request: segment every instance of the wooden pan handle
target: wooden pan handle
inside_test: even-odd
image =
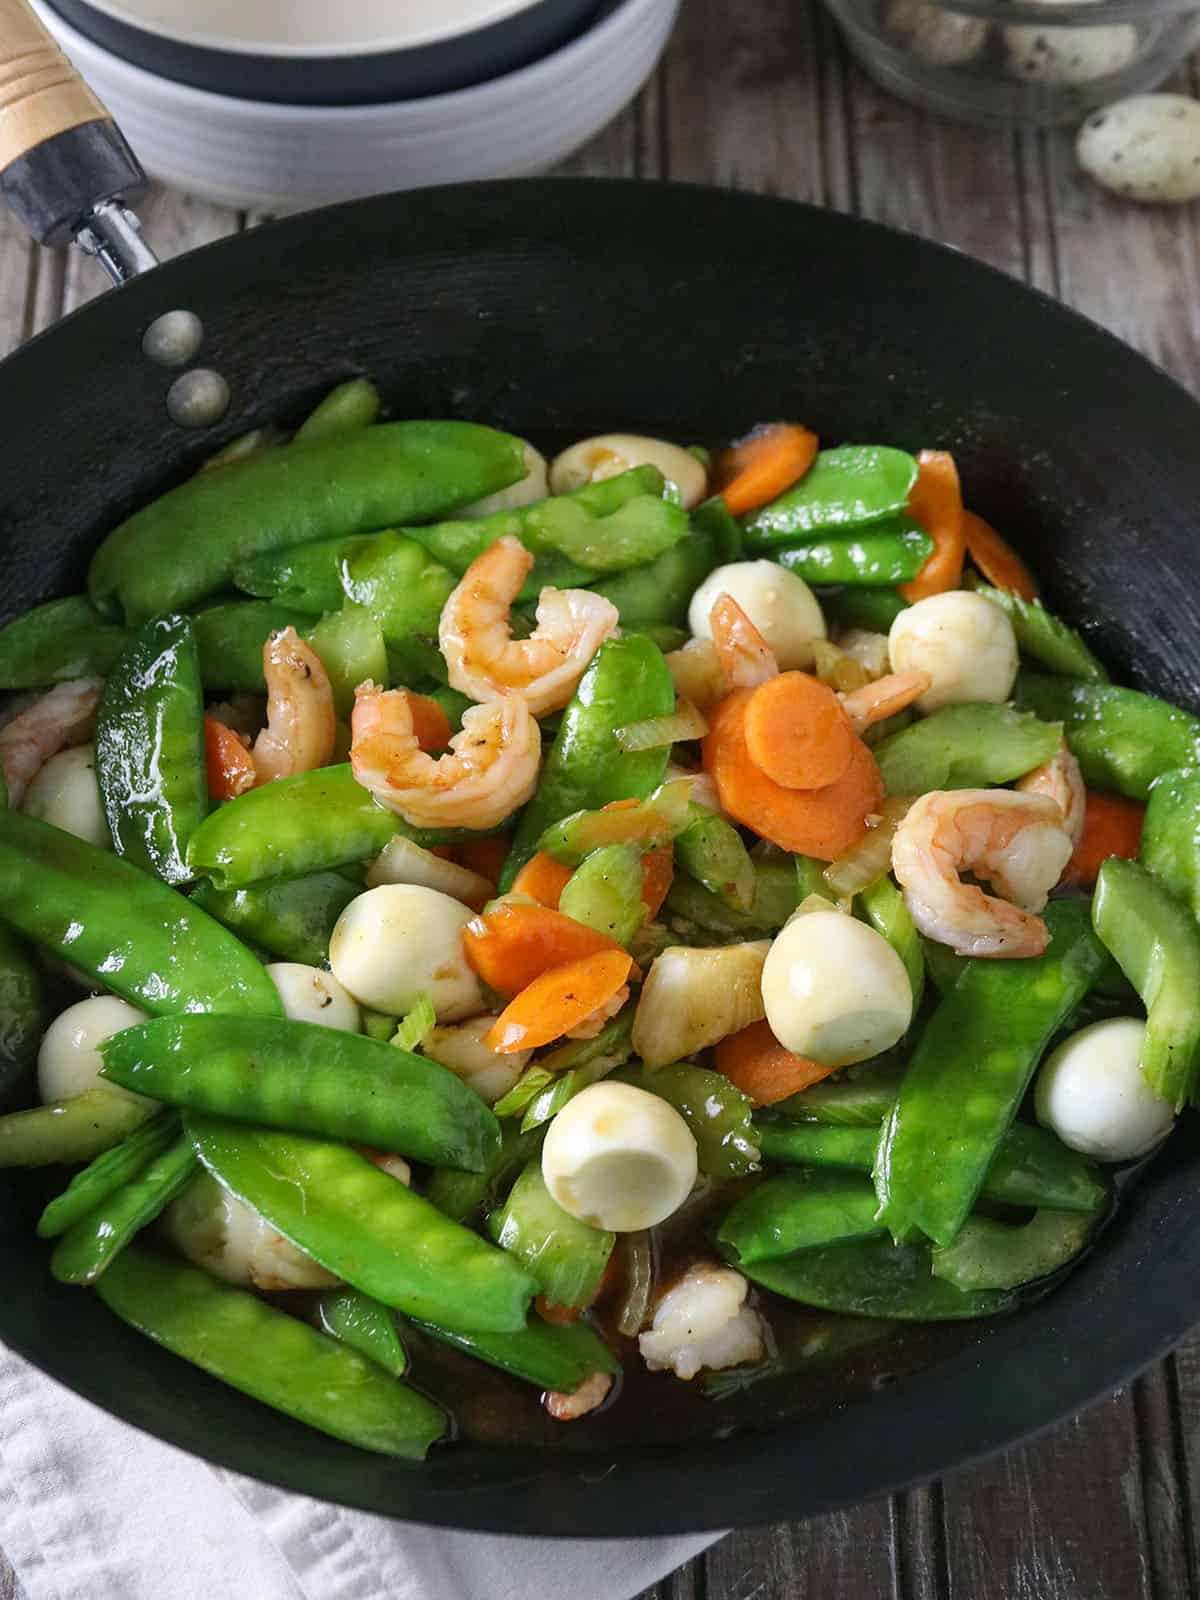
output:
[[[59,134],[89,122],[107,118],[108,112],[79,76],[25,0],[0,0],[0,171],[36,147]]]

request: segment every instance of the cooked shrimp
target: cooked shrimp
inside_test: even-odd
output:
[[[329,678],[316,652],[290,626],[271,635],[263,646],[263,665],[267,688],[267,725],[258,735],[252,749],[259,785],[326,766],[333,755],[336,733],[333,693]]]
[[[1056,755],[1021,779],[1016,786],[1019,792],[1047,795],[1057,803],[1062,814],[1064,828],[1071,840],[1073,847],[1078,845],[1083,832],[1086,803],[1086,791],[1079,764],[1064,742]]]
[[[638,1335],[639,1350],[649,1370],[672,1370],[676,1376],[688,1382],[701,1370],[720,1370],[763,1358],[766,1326],[759,1313],[746,1304],[750,1285],[744,1276],[716,1262],[696,1261],[658,1297],[650,1329]]]
[[[565,1037],[576,1040],[586,1040],[596,1038],[609,1020],[617,1015],[628,1000],[630,991],[628,985],[622,985],[610,999],[599,1006],[566,1033]]]
[[[909,705],[929,688],[932,680],[925,672],[906,672],[890,674],[855,690],[843,694],[839,697],[856,733],[860,734],[871,726],[892,716]]]
[[[45,764],[61,750],[86,742],[94,731],[96,711],[104,681],[98,678],[83,678],[58,684],[13,718],[0,731],[0,762],[11,808],[19,806],[29,784]]]
[[[351,765],[355,778],[385,806],[416,827],[463,827],[482,830],[496,825],[531,798],[542,758],[539,728],[525,700],[512,695],[467,708],[461,731],[452,737],[448,751],[437,759],[422,752],[415,735],[408,693],[402,689],[385,691],[370,682],[358,687],[352,718]]]
[[[710,617],[713,642],[730,689],[752,688],[778,675],[779,669],[776,657],[762,634],[738,602],[726,592],[722,592],[712,606]]]
[[[555,1420],[562,1422],[574,1421],[599,1407],[608,1396],[613,1384],[612,1374],[597,1370],[590,1374],[575,1391],[567,1393],[548,1391],[543,1394],[543,1405],[548,1414]]]
[[[929,792],[915,802],[897,829],[892,848],[892,866],[917,927],[926,937],[952,946],[958,954],[977,957],[1025,957],[1041,955],[1049,941],[1044,923],[1038,915],[1073,851],[1057,803],[1046,796],[1009,790],[966,790]],[[964,869],[991,883],[1005,898],[994,897],[959,879]]]
[[[526,640],[513,640],[510,635],[510,609],[535,560],[515,537],[507,536],[497,541],[474,561],[442,609],[438,639],[448,668],[450,685],[480,703],[513,696],[522,697],[534,717],[564,707],[570,699],[584,671],[602,643],[616,631],[620,615],[611,602],[586,590],[542,589],[538,603],[536,629]]]

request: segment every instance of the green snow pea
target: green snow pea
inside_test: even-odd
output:
[[[614,799],[645,799],[663,780],[669,756],[668,747],[628,754],[621,751],[614,735],[618,727],[675,711],[675,688],[661,651],[643,635],[607,639],[590,663],[562,716],[554,741],[544,760],[537,790],[518,821],[512,849],[501,874],[500,891],[505,892],[549,825],[579,810],[598,810]]]
[[[525,1133],[512,1121],[501,1122],[501,1143],[499,1152],[486,1173],[468,1173],[450,1168],[435,1168],[425,1188],[425,1198],[441,1212],[456,1222],[464,1222],[476,1215],[482,1207],[495,1205],[530,1159],[538,1155],[545,1131],[541,1127],[532,1133]]]
[[[633,806],[618,810],[580,810],[554,823],[544,831],[536,847],[566,866],[577,867],[594,851],[604,846],[625,843],[635,838],[639,851],[647,851],[671,842],[687,824],[692,813],[688,800],[690,780],[683,778],[664,782],[650,795]]]
[[[101,1154],[72,1178],[66,1189],[44,1208],[37,1227],[39,1238],[57,1237],[82,1220],[139,1174],[177,1139],[180,1131],[180,1120],[176,1112],[164,1110],[154,1115],[117,1145]]]
[[[941,995],[954,987],[970,959],[957,954],[947,946],[935,941],[922,938],[921,944],[927,975]]]
[[[181,1134],[169,1147],[151,1160],[143,1170],[98,1204],[95,1209],[68,1228],[50,1258],[52,1275],[62,1283],[93,1284],[137,1233],[155,1219],[197,1171],[198,1164],[189,1138]]]
[[[1098,1215],[1041,1208],[1031,1220],[1018,1226],[983,1217],[969,1217],[953,1242],[932,1252],[932,1276],[966,1292],[1015,1289],[1059,1270],[1081,1253],[1095,1229]]]
[[[423,1461],[428,1449],[447,1430],[444,1414],[420,1394],[399,1383],[351,1349],[244,1290],[222,1282],[188,1265],[135,1248],[125,1251],[97,1283],[99,1296],[118,1317],[177,1355],[254,1398],[325,1433],[376,1453]]]
[[[1006,1132],[988,1169],[980,1192],[985,1200],[1022,1207],[1052,1207],[1064,1211],[1094,1213],[1105,1202],[1107,1190],[1095,1167],[1082,1156],[1068,1148],[1049,1131],[1029,1124],[1015,1123]],[[816,1123],[784,1122],[759,1118],[755,1122],[755,1135],[764,1161],[870,1173],[878,1143],[878,1126],[823,1126]]]
[[[688,822],[675,841],[675,859],[677,866],[734,912],[750,913],[757,881],[755,866],[737,829],[723,815],[692,803],[688,808]]]
[[[733,1206],[716,1233],[719,1247],[743,1264],[790,1255],[794,1251],[877,1235],[887,1230],[876,1218],[878,1204],[873,1188],[865,1178],[841,1172],[812,1170],[799,1173],[771,1177],[756,1185]]]
[[[40,971],[22,942],[12,930],[0,922],[0,1099],[12,1089],[36,1057],[46,1020]]]
[[[488,1231],[499,1247],[517,1260],[536,1279],[539,1290],[549,1302],[565,1307],[587,1307],[596,1296],[617,1236],[610,1231],[593,1228],[563,1210],[551,1196],[543,1178],[540,1160],[534,1159],[523,1169],[502,1207],[488,1218]],[[460,1326],[456,1319],[439,1318],[440,1326]]]
[[[258,960],[236,937],[178,893],[115,855],[17,811],[0,810],[0,917],[128,1001],[154,1015],[203,1010],[282,1016],[278,995]]]
[[[313,617],[338,608],[345,599],[341,578],[345,556],[374,540],[389,541],[400,537],[393,529],[368,536],[346,535],[268,550],[241,561],[232,574],[233,585],[244,592]]]
[[[189,1112],[184,1120],[202,1163],[225,1188],[266,1217],[278,1231],[334,1274],[379,1301],[407,1314],[466,1329],[509,1332],[522,1328],[535,1283],[513,1258],[447,1218],[436,1208],[346,1146],[308,1136],[247,1127]]]
[[[903,895],[889,876],[884,876],[859,894],[858,902],[868,921],[894,949],[903,963],[910,982],[914,1016],[921,1004],[925,985],[925,967],[922,943]]]
[[[759,1285],[800,1303],[843,1314],[917,1321],[959,1320],[995,1314],[1010,1309],[1016,1302],[1012,1293],[990,1290],[963,1291],[931,1274],[931,1251],[927,1245],[895,1245],[880,1237],[797,1251],[792,1255],[745,1265],[745,1275]]]
[[[209,879],[202,879],[190,895],[191,902],[246,940],[280,958],[319,967],[326,962],[332,929],[345,906],[362,891],[362,885],[332,869],[242,889],[218,889]]]
[[[297,608],[266,601],[233,601],[208,607],[192,617],[192,627],[198,652],[201,680],[206,690],[264,693],[263,646],[273,633],[291,625],[301,631],[311,625],[313,618]]]
[[[628,569],[590,586],[617,607],[623,628],[628,631],[675,626],[685,628],[692,594],[718,565],[738,560],[741,550],[741,530],[721,499],[707,501],[692,514],[690,532],[653,561]]]
[[[1091,908],[1096,932],[1139,995],[1147,1011],[1146,1033],[1140,1060],[1141,1069],[1152,1089],[1179,1110],[1188,1099],[1197,1099],[1197,1073],[1200,1066],[1200,930],[1190,912],[1174,898],[1161,878],[1143,866],[1112,856],[1101,867]]]
[[[407,1368],[407,1357],[396,1324],[396,1319],[392,1310],[354,1288],[344,1286],[325,1292],[319,1301],[317,1314],[323,1331],[381,1367],[394,1378],[402,1377]]]
[[[333,536],[353,534],[444,514],[448,509],[512,484],[525,473],[524,444],[513,436],[471,423],[418,421],[385,424],[280,447],[212,473],[199,474],[137,512],[109,535],[92,560],[88,590],[96,606],[108,612],[120,606],[129,622],[138,623],[161,613],[185,608],[228,585],[239,563],[258,553]]]
[[[859,535],[834,537],[811,543],[770,547],[771,559],[811,584],[857,584],[875,586],[907,582],[915,576],[933,549],[933,542],[927,533],[908,517],[899,516],[870,526]]]
[[[376,855],[398,831],[427,847],[479,836],[464,830],[423,830],[409,828],[402,819],[378,804],[354,778],[349,763],[315,770],[253,789],[213,811],[192,837],[187,854],[192,871],[210,877],[219,888],[240,888],[279,878],[293,878],[332,868],[351,865]]]
[[[415,635],[436,638],[442,609],[457,583],[454,575],[408,536],[384,534],[362,542],[342,555],[339,572],[340,586],[346,598],[364,607],[376,620],[388,644]]]
[[[0,628],[0,689],[32,689],[75,678],[106,675],[124,649],[129,637],[127,631],[100,616],[86,596],[76,595],[48,602],[27,612]]]
[[[889,794],[921,794],[937,789],[992,787],[1013,781],[1049,759],[1059,750],[1064,730],[1060,722],[1039,720],[1039,716],[984,702],[948,705],[879,743],[874,752]]]
[[[1100,683],[1109,682],[1107,671],[1077,632],[1045,609],[1040,600],[1029,601],[1012,591],[997,589],[977,580],[972,587],[1009,616],[1019,648],[1024,654],[1040,662],[1054,674]]]
[[[156,1108],[129,1100],[99,1087],[67,1100],[62,1100],[0,1117],[0,1168],[88,1162],[117,1145],[154,1114]]]
[[[759,1149],[752,1119],[753,1107],[748,1097],[721,1073],[686,1062],[649,1069],[643,1066],[622,1068],[615,1078],[663,1098],[681,1114],[697,1142],[699,1170],[713,1179],[741,1178],[759,1167]]]
[[[1066,900],[1052,903],[1044,915],[1051,939],[1045,955],[1031,960],[972,960],[953,990],[944,996],[924,1029],[894,1105],[881,1131],[874,1172],[882,1219],[896,1236],[917,1227],[937,1245],[949,1244],[966,1220],[1047,1043],[1067,1022],[1105,964],[1104,950],[1092,930],[1086,903]]]
[[[730,564],[739,560],[743,553],[744,543],[741,525],[729,510],[724,498],[720,494],[709,497],[691,512],[691,520],[693,531],[715,540],[715,565]]]
[[[349,601],[341,609],[324,617],[306,632],[305,637],[320,659],[330,679],[337,715],[348,719],[354,704],[356,687],[368,681],[386,686],[389,668],[384,638],[378,620],[367,607]]]
[[[893,588],[877,588],[849,586],[836,592],[822,595],[820,602],[826,620],[844,629],[857,629],[886,635],[895,619],[910,604]]]
[[[483,1171],[499,1149],[499,1127],[490,1109],[466,1083],[435,1061],[356,1034],[298,1020],[192,1015],[164,1018],[124,1030],[101,1045],[105,1078],[126,1088],[171,1103],[260,1125],[316,1133],[375,1146],[425,1161]]]
[[[778,1103],[771,1108],[773,1113],[790,1118],[838,1127],[869,1127],[877,1129],[895,1102],[904,1068],[891,1056],[847,1068]]]
[[[415,1325],[426,1334],[549,1392],[572,1393],[594,1372],[617,1373],[621,1365],[607,1344],[588,1323],[580,1321],[567,1325],[551,1325],[534,1316],[526,1328],[514,1333],[466,1333],[417,1320]]]
[[[191,878],[185,854],[188,841],[208,812],[208,801],[199,656],[190,620],[182,615],[152,619],[139,630],[111,671],[99,705],[95,734],[96,774],[116,852],[174,885]]]
[[[331,390],[296,431],[295,441],[310,443],[370,425],[378,418],[382,404],[378,390],[370,380],[360,377],[343,382]]]
[[[642,900],[642,854],[638,848],[627,844],[611,844],[593,850],[574,871],[560,894],[559,909],[563,914],[609,937],[617,944],[627,947],[645,917],[645,906]]]
[[[1041,717],[1062,720],[1067,743],[1079,761],[1085,781],[1096,788],[1114,790],[1145,802],[1155,781],[1165,772],[1200,764],[1200,719],[1164,701],[1126,688],[1023,672],[1017,677],[1016,703]]]
[[[797,484],[743,523],[747,550],[755,551],[815,533],[853,530],[904,512],[917,474],[917,463],[911,455],[888,447],[846,446],[819,452],[811,469]]]
[[[1146,809],[1139,858],[1142,865],[1159,876],[1178,899],[1190,906],[1194,917],[1200,920],[1200,770],[1192,769],[1164,773],[1153,786]]]

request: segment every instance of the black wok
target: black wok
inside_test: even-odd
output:
[[[393,414],[485,419],[550,444],[619,425],[687,440],[725,438],[764,418],[800,416],[829,440],[876,440],[954,450],[973,505],[1004,529],[1037,564],[1051,605],[1085,629],[1119,678],[1200,707],[1200,588],[1194,530],[1200,499],[1200,407],[1143,359],[1070,312],[966,258],[884,229],[798,205],[681,187],[547,180],[367,200],[242,234],[161,268],[74,315],[0,366],[0,527],[6,563],[3,616],[81,586],[88,553],[121,516],[181,478],[230,436],[268,419],[296,420],[334,380],[361,369],[378,379]],[[665,1422],[648,1409],[639,1443],[589,1448],[587,1430],[563,1429],[560,1449],[458,1445],[417,1468],[361,1454],[244,1399],[118,1325],[95,1297],[53,1284],[32,1227],[45,1181],[16,1174],[0,1180],[0,1337],[50,1374],[134,1425],[222,1464],[296,1490],[397,1517],[466,1528],[565,1534],[639,1534],[773,1521],[828,1509],[937,1473],[1047,1426],[1114,1388],[1177,1341],[1200,1316],[1200,1237],[1193,1200],[1200,1177],[1200,1120],[1192,1115],[1149,1168],[1092,1254],[1059,1291],[1010,1318],[964,1327],[900,1364],[914,1369],[869,1392],[799,1379],[776,1383],[752,1427],[720,1439],[740,1410],[723,1404],[705,1437],[668,1445]],[[178,305],[199,311],[209,332],[202,357],[231,380],[234,404],[217,430],[184,435],[165,418],[168,375],[140,355],[140,334],[155,315]]]

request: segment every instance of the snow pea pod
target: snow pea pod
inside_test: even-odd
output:
[[[555,1305],[572,1308],[589,1306],[596,1295],[616,1241],[616,1234],[587,1225],[562,1209],[550,1194],[542,1174],[540,1160],[532,1160],[522,1171],[503,1206],[488,1218],[488,1231],[498,1246],[514,1258],[536,1279],[540,1292]],[[458,1326],[456,1319],[438,1318],[439,1325]]]
[[[243,592],[312,616],[339,608],[345,598],[341,578],[344,557],[372,540],[389,540],[399,537],[393,529],[368,536],[346,535],[265,551],[240,562],[233,572],[232,583]]]
[[[455,1222],[464,1222],[476,1215],[484,1205],[493,1205],[503,1196],[528,1161],[539,1154],[544,1134],[544,1128],[528,1134],[511,1121],[501,1122],[501,1144],[499,1152],[485,1173],[468,1173],[449,1168],[435,1168],[425,1188],[425,1198],[440,1211]]]
[[[747,1096],[722,1074],[687,1062],[648,1069],[644,1067],[621,1068],[615,1078],[663,1098],[681,1114],[696,1140],[700,1172],[715,1179],[742,1178],[759,1167],[759,1149],[752,1119],[753,1105]]]
[[[100,1087],[80,1095],[0,1117],[0,1168],[19,1166],[23,1167],[88,1162],[114,1147],[154,1114],[155,1107],[134,1102]]]
[[[524,1326],[526,1310],[536,1285],[514,1258],[447,1218],[428,1202],[346,1146],[308,1136],[240,1126],[189,1111],[184,1120],[202,1163],[225,1188],[266,1217],[279,1232],[341,1279],[383,1303],[410,1315],[469,1330],[512,1332]]]
[[[206,815],[208,806],[199,654],[189,618],[171,615],[147,622],[132,639],[108,677],[98,710],[95,741],[97,778],[115,848],[119,854],[174,885],[192,877],[185,854],[188,841]]]
[[[212,691],[264,693],[263,647],[270,635],[291,625],[301,631],[312,625],[312,618],[300,609],[267,601],[234,601],[210,606],[192,617],[192,627],[198,652],[201,681],[205,689]]]
[[[239,563],[260,552],[432,517],[517,481],[525,472],[523,442],[508,434],[470,423],[415,421],[361,428],[309,443],[293,443],[212,472],[197,475],[133,515],[109,535],[91,561],[88,592],[100,610],[120,608],[131,623],[188,606],[228,585]]]
[[[358,685],[368,681],[383,685],[387,682],[389,669],[385,642],[379,622],[367,607],[353,602],[349,602],[305,630],[304,636],[320,658],[330,680],[337,714],[348,720],[352,710]]]
[[[861,892],[857,900],[868,921],[894,949],[903,963],[910,982],[914,1015],[921,1004],[925,985],[925,965],[922,943],[903,895],[889,876],[884,876]]]
[[[40,971],[16,933],[0,922],[0,1099],[11,1090],[35,1059],[46,1020]]]
[[[1052,939],[1045,954],[1032,960],[972,960],[953,990],[943,997],[923,1031],[895,1103],[881,1130],[874,1171],[881,1215],[895,1236],[917,1227],[937,1245],[950,1243],[969,1214],[1046,1045],[1069,1019],[1105,964],[1105,952],[1092,930],[1087,905],[1078,901],[1057,901],[1046,909],[1046,923]]]
[[[1096,788],[1113,790],[1144,802],[1161,773],[1200,764],[1200,719],[1160,699],[1122,687],[1022,672],[1016,682],[1016,703],[1046,719],[1061,720],[1069,747],[1078,759],[1085,781]]]
[[[972,587],[1009,616],[1019,648],[1024,654],[1037,660],[1055,674],[1098,683],[1106,683],[1110,680],[1107,671],[1078,633],[1045,609],[1040,600],[1029,601],[1012,591],[994,588],[982,582],[974,582]]]
[[[1081,1253],[1093,1233],[1098,1219],[1096,1212],[1086,1215],[1056,1209],[1039,1209],[1031,1220],[1018,1226],[983,1217],[969,1218],[953,1242],[932,1252],[933,1276],[965,1292],[1013,1289],[1058,1271]]]
[[[995,1314],[1008,1310],[1017,1302],[1010,1292],[990,1290],[965,1291],[931,1274],[931,1250],[925,1245],[895,1245],[885,1238],[872,1238],[805,1250],[780,1258],[760,1261],[744,1266],[745,1275],[761,1286],[800,1303],[845,1314],[916,1321],[959,1320]]]
[[[325,1433],[376,1453],[422,1461],[430,1445],[445,1433],[446,1417],[429,1400],[386,1374],[352,1350],[248,1292],[222,1282],[188,1265],[135,1248],[125,1251],[97,1283],[100,1298],[118,1317],[177,1355],[254,1398]]]
[[[820,604],[827,621],[843,629],[856,629],[884,634],[889,633],[892,622],[909,604],[896,589],[848,586],[833,593],[822,595]]]
[[[882,741],[874,750],[888,793],[918,795],[932,790],[997,786],[1014,780],[1051,758],[1060,747],[1063,729],[1060,722],[1039,720],[1039,716],[990,703],[965,703],[947,706]]]
[[[923,529],[906,516],[871,525],[859,535],[835,537],[810,543],[769,547],[772,560],[812,584],[838,584],[887,585],[909,581],[918,572],[933,549],[933,541]]]
[[[489,1107],[458,1077],[434,1061],[360,1035],[312,1023],[266,1018],[187,1015],[160,1019],[124,1030],[101,1044],[105,1078],[126,1088],[169,1103],[261,1125],[317,1133],[376,1146],[431,1163],[484,1171],[499,1148],[499,1127]]]
[[[48,602],[27,612],[0,628],[0,689],[33,689],[81,677],[105,676],[126,647],[128,632],[100,616],[85,595],[77,595]]]
[[[878,1202],[871,1184],[864,1178],[834,1171],[809,1170],[804,1172],[773,1177],[756,1185],[733,1206],[717,1232],[718,1245],[742,1264],[786,1256],[795,1251],[878,1235],[887,1231],[884,1224],[876,1220]]]
[[[190,901],[250,943],[284,959],[320,967],[326,962],[332,929],[345,906],[362,891],[362,885],[333,870],[241,889],[218,889],[209,879],[202,879],[191,893]]]
[[[1197,1074],[1200,1067],[1200,931],[1189,911],[1174,898],[1163,881],[1143,866],[1112,856],[1100,867],[1092,909],[1095,930],[1139,995],[1147,1011],[1146,1031],[1139,1064],[1152,1089],[1178,1110],[1189,1099],[1197,1099]]]
[[[623,628],[628,631],[686,625],[688,609],[693,593],[716,566],[736,560],[740,552],[740,529],[722,502],[707,502],[692,514],[691,531],[653,561],[634,566],[590,586],[617,607]]]
[[[51,1256],[51,1274],[62,1283],[93,1284],[137,1233],[155,1219],[198,1170],[198,1164],[189,1138],[181,1135],[142,1170],[67,1230]]]
[[[0,915],[26,935],[93,977],[98,983],[155,1016],[187,1011],[219,1011],[274,1016],[283,1015],[278,995],[258,960],[236,937],[178,893],[115,855],[17,811],[0,810]]]
[[[44,1208],[37,1227],[39,1238],[57,1237],[82,1220],[142,1171],[177,1139],[180,1131],[180,1120],[177,1113],[164,1110],[153,1116],[117,1145],[98,1156],[73,1177],[66,1189]]]
[[[845,1070],[789,1097],[772,1108],[773,1112],[788,1118],[840,1127],[871,1127],[877,1129],[894,1104],[904,1069],[892,1058],[885,1057],[877,1061],[869,1061]]]
[[[752,910],[756,883],[755,866],[737,829],[723,815],[692,803],[688,809],[688,823],[675,840],[675,858],[677,866],[734,912],[748,913]]]
[[[1178,899],[1189,905],[1195,918],[1200,919],[1200,769],[1163,773],[1151,790],[1144,821],[1139,858],[1142,865],[1159,876]]]
[[[846,446],[819,452],[811,469],[797,484],[744,522],[745,547],[754,552],[813,533],[853,529],[875,523],[904,511],[917,474],[917,463],[910,454],[890,447]]]
[[[954,987],[971,958],[959,955],[947,946],[935,941],[922,938],[921,944],[927,975],[941,995]]]
[[[382,406],[381,398],[374,384],[366,378],[359,377],[348,380],[337,386],[322,400],[296,431],[295,440],[302,442],[311,442],[370,425],[376,421]]]
[[[561,1393],[573,1392],[594,1372],[616,1373],[621,1365],[609,1347],[589,1324],[581,1321],[566,1325],[551,1325],[534,1316],[526,1328],[513,1333],[462,1332],[418,1320],[414,1325],[431,1337],[453,1346],[486,1363],[546,1390]]]
[[[644,919],[645,909],[642,899],[642,856],[640,850],[628,844],[615,844],[601,847],[591,852],[571,875],[560,896],[559,909],[563,914],[605,935],[621,946],[627,946]]]
[[[501,874],[499,889],[505,892],[549,825],[580,810],[597,810],[615,799],[645,799],[663,780],[669,756],[669,747],[630,753],[621,752],[614,733],[618,727],[674,712],[675,688],[661,651],[642,634],[606,640],[591,662],[563,714],[552,746],[544,760],[537,790],[519,818],[512,848]]]
[[[353,1288],[343,1286],[323,1294],[318,1305],[318,1318],[324,1331],[382,1368],[394,1378],[402,1377],[407,1368],[407,1356],[396,1325],[396,1318],[391,1309]]]

